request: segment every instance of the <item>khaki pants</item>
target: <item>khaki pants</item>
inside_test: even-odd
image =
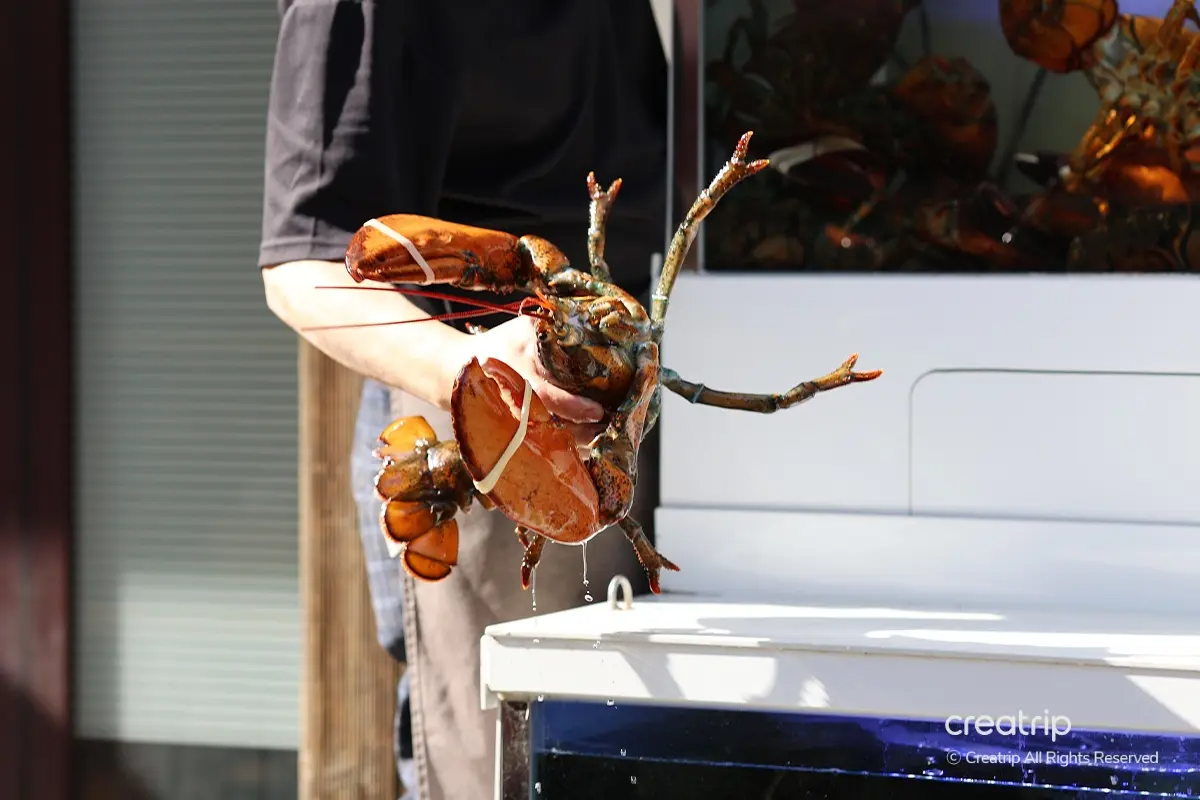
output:
[[[418,800],[485,800],[493,796],[495,777],[495,710],[482,711],[480,684],[480,639],[486,626],[534,615],[532,592],[521,589],[520,566],[523,550],[515,535],[515,524],[497,511],[486,511],[477,504],[459,517],[460,545],[458,565],[448,579],[434,584],[405,579],[404,631],[411,686],[411,710]],[[585,605],[581,547],[547,543],[536,573],[536,602],[538,615]],[[604,602],[609,581],[615,573],[627,576],[638,593],[646,590],[644,573],[622,531],[614,526],[592,539],[587,546],[588,590],[596,602]],[[651,532],[658,491],[656,429],[643,443],[633,515]],[[410,395],[393,390],[391,400],[393,417],[423,415],[443,440],[454,437],[448,414]]]

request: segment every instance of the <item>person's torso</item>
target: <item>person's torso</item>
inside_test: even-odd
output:
[[[608,260],[617,282],[638,293],[648,282],[650,253],[662,249],[665,229],[667,158],[667,66],[649,0],[512,0],[471,4],[477,9],[465,22],[466,58],[449,158],[442,184],[439,217],[519,234],[534,233],[556,242],[576,263],[586,242],[589,204],[586,176],[593,171],[602,187],[621,177],[623,185],[608,222],[614,259]]]

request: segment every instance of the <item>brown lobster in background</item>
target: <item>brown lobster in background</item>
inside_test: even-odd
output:
[[[695,403],[765,413],[793,406],[822,391],[878,377],[881,372],[854,372],[855,355],[826,376],[800,384],[781,394],[759,395],[714,390],[686,380],[660,364],[659,354],[670,293],[699,224],[733,186],[767,166],[767,161],[746,161],[751,133],[745,133],[728,162],[695,201],[670,243],[650,312],[613,282],[604,257],[606,217],[621,185],[618,179],[604,192],[587,176],[591,200],[588,246],[590,273],[571,266],[561,251],[545,239],[474,228],[420,216],[392,215],[368,221],[354,236],[346,252],[346,267],[355,281],[371,280],[401,284],[447,284],[467,289],[503,293],[519,290],[531,295],[508,311],[535,317],[539,356],[551,381],[565,390],[597,401],[606,409],[605,426],[581,455],[568,428],[549,413],[530,386],[513,368],[497,360],[473,360],[462,367],[451,393],[454,441],[440,441],[424,417],[398,419],[383,432],[377,455],[385,461],[376,479],[383,533],[401,547],[402,562],[408,574],[425,581],[444,580],[457,562],[458,532],[455,514],[477,500],[513,519],[525,551],[520,571],[526,589],[547,540],[581,545],[610,525],[619,525],[631,543],[657,594],[660,569],[679,569],[652,547],[638,522],[629,516],[637,478],[637,455],[644,435],[657,421],[662,386]]]
[[[1200,58],[1200,36],[1184,28],[1188,20],[1200,24],[1194,0],[1172,0],[1163,19],[1120,14],[1116,0],[1000,0],[1001,21],[1012,50],[1051,71],[1063,73],[1081,69],[1095,88],[1101,102],[1095,120],[1061,168],[1059,184],[1068,192],[1095,194],[1099,199],[1138,204],[1191,202],[1200,199],[1197,165],[1200,161],[1200,102],[1195,69]]]

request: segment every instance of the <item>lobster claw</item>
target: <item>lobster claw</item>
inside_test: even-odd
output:
[[[453,430],[465,465],[478,489],[518,525],[564,543],[580,543],[592,537],[604,527],[600,524],[599,496],[589,472],[578,453],[573,435],[549,414],[543,403],[516,371],[501,361],[472,359],[459,372],[452,395]]]
[[[396,214],[369,220],[354,234],[346,251],[345,262],[348,272],[357,283],[366,280],[405,284],[450,284],[469,289],[512,290],[521,266],[517,237],[507,233],[468,226],[416,215]]]

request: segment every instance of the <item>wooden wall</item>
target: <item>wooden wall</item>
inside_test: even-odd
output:
[[[300,346],[300,574],[305,633],[301,713],[300,796],[304,800],[372,800],[399,795],[393,750],[395,702],[400,666],[377,643],[374,616],[366,581],[364,557],[357,529],[357,511],[349,479],[349,457],[363,380],[303,341]]]
[[[72,790],[71,646],[72,440],[72,328],[69,37],[67,0],[0,3],[0,104],[6,121],[0,127],[0,341],[0,796],[8,800],[67,800]]]

